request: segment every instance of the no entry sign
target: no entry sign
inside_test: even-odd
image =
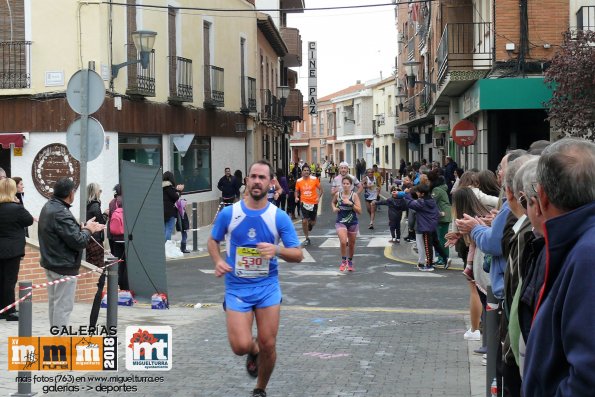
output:
[[[468,146],[472,145],[475,141],[477,137],[477,130],[475,124],[467,120],[460,120],[452,129],[451,134],[455,143],[461,146]]]

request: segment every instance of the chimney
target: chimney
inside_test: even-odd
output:
[[[358,85],[361,84],[361,80],[356,80],[356,84]]]

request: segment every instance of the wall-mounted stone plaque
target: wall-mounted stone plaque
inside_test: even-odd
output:
[[[80,182],[80,162],[71,156],[66,146],[62,144],[54,143],[43,147],[36,155],[32,165],[32,178],[37,191],[46,198],[51,198],[53,193],[53,187],[56,181],[61,178],[66,177],[72,178],[75,184],[77,190]]]

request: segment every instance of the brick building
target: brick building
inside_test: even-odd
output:
[[[583,17],[585,9],[590,9],[586,1],[550,0],[539,2],[500,0],[443,0],[413,3],[400,0],[395,8],[399,47],[396,59],[396,81],[399,112],[399,130],[408,134],[408,156],[411,161],[423,158],[443,162],[445,155],[452,155],[460,164],[470,167],[495,169],[498,161],[507,148],[527,148],[530,143],[539,139],[549,139],[554,135],[548,121],[546,103],[551,96],[551,90],[543,83],[543,74],[562,40],[562,33],[570,27],[589,25],[589,17]],[[449,132],[457,122],[464,119],[473,122],[477,131],[477,138],[471,146],[465,147],[456,144]]]

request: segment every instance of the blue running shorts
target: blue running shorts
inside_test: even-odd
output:
[[[264,308],[280,304],[282,301],[282,296],[279,284],[277,282],[269,285],[243,288],[229,289],[226,290],[223,306],[224,310],[230,310],[240,312],[248,312],[258,308]]]

